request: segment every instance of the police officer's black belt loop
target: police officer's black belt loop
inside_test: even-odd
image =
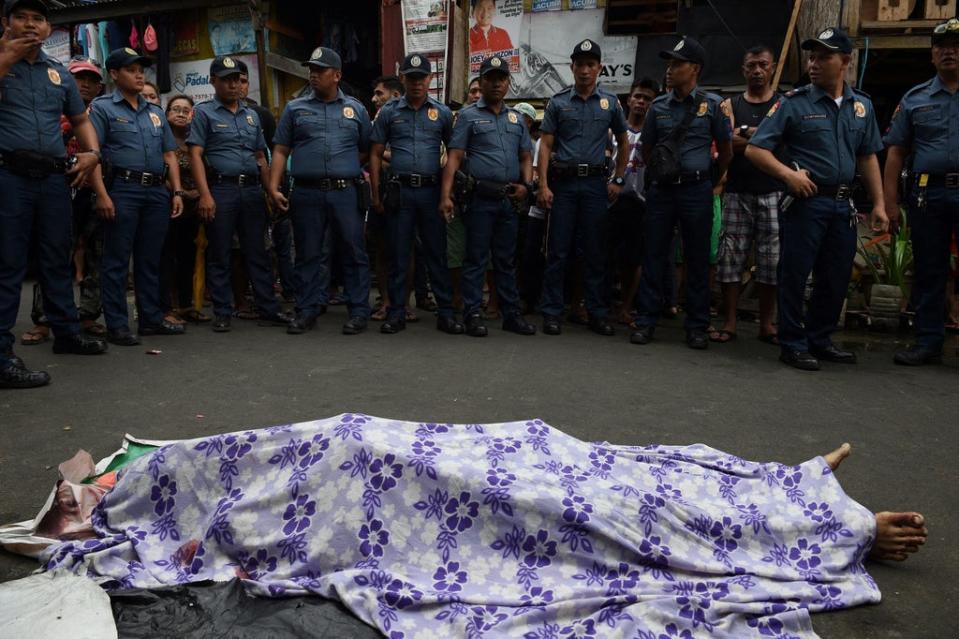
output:
[[[606,167],[602,165],[555,163],[555,162],[550,164],[550,172],[556,176],[561,178],[606,176]]]
[[[846,184],[832,185],[823,185],[817,184],[817,196],[832,198],[836,200],[845,200],[851,198],[853,190],[851,186]]]
[[[211,181],[216,184],[228,184],[241,186],[260,185],[260,176],[256,174],[226,175],[217,173],[212,175]]]
[[[437,175],[424,175],[412,173],[410,174],[393,174],[390,179],[395,179],[404,185],[414,188],[418,188],[424,186],[431,186],[440,183]]]
[[[124,182],[135,183],[145,187],[152,186],[158,186],[163,184],[165,180],[165,176],[161,174],[123,169],[115,169],[113,173],[114,179],[118,179]]]
[[[354,185],[358,181],[353,178],[295,178],[295,185],[302,188],[313,188],[323,191],[342,190]]]
[[[510,183],[502,183],[477,179],[475,181],[474,194],[477,196],[489,199],[499,199],[504,198],[508,195]]]
[[[0,152],[0,166],[17,175],[37,179],[41,179],[53,174],[63,174],[67,169],[67,159],[49,156],[30,150],[16,150]]]
[[[925,186],[942,187],[948,188],[950,189],[959,188],[959,173],[946,173],[944,174],[928,174],[928,178]],[[913,175],[913,179],[917,184],[920,179],[921,173],[915,173]]]

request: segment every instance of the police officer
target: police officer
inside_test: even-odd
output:
[[[449,143],[453,125],[453,117],[449,108],[427,95],[432,69],[429,60],[421,54],[412,54],[406,57],[400,71],[406,95],[391,100],[379,111],[373,125],[371,140],[370,171],[373,208],[377,214],[385,214],[391,254],[389,285],[389,315],[381,327],[382,333],[395,333],[405,329],[406,305],[409,297],[407,273],[409,268],[412,245],[417,229],[423,244],[425,259],[438,309],[437,329],[452,334],[463,334],[463,326],[454,316],[452,300],[452,282],[446,263],[446,229],[443,219],[437,212],[440,190],[440,155],[442,145]],[[388,180],[385,186],[386,202],[380,199],[380,174],[386,145],[390,146],[391,156]]]
[[[940,362],[945,333],[944,322],[945,295],[950,259],[950,237],[959,231],[959,89],[959,20],[952,19],[935,27],[932,36],[932,60],[937,72],[935,77],[913,88],[902,98],[885,138],[888,149],[884,178],[885,207],[891,221],[897,224],[899,216],[899,176],[908,155],[913,155],[908,191],[903,194],[907,200],[915,267],[914,295],[917,302],[916,315],[917,344],[894,355],[894,362],[905,365],[919,365]]]
[[[50,376],[44,371],[30,371],[13,352],[14,337],[11,331],[16,322],[32,229],[37,224],[41,284],[45,292],[44,301],[45,314],[55,333],[54,353],[98,354],[106,350],[106,342],[82,335],[72,287],[70,182],[63,174],[73,176],[72,186],[79,187],[99,162],[98,143],[75,82],[65,67],[43,53],[41,44],[52,33],[45,4],[36,0],[5,0],[2,21],[4,31],[0,46],[0,221],[0,388],[25,388],[49,384]],[[63,113],[69,118],[82,149],[75,166],[69,169],[59,121]]]
[[[567,261],[578,228],[581,234],[585,261],[585,299],[590,329],[601,335],[614,335],[614,329],[608,318],[608,305],[605,292],[606,247],[606,228],[608,202],[615,201],[624,183],[624,175],[630,150],[625,117],[617,96],[599,87],[596,82],[602,67],[600,45],[588,38],[575,46],[571,55],[574,84],[553,96],[548,103],[542,123],[538,162],[539,183],[538,204],[549,215],[547,260],[544,278],[543,297],[540,309],[543,315],[543,333],[560,335]],[[614,175],[608,185],[605,153],[611,129],[618,145]]]
[[[270,180],[270,194],[278,210],[290,210],[294,229],[296,281],[300,289],[296,294],[296,316],[289,324],[287,333],[299,334],[311,329],[321,312],[322,298],[320,275],[324,236],[328,225],[332,226],[337,239],[343,268],[349,318],[342,328],[344,334],[358,334],[366,329],[370,313],[369,297],[370,281],[369,262],[364,243],[363,216],[358,198],[362,183],[362,165],[367,159],[371,127],[367,111],[359,101],[344,94],[339,85],[342,75],[341,58],[334,50],[319,46],[303,64],[309,67],[312,94],[290,101],[281,115],[275,138],[274,158]],[[280,190],[280,182],[287,160],[291,156],[292,191],[288,199]]]
[[[107,338],[111,343],[127,346],[139,344],[139,338],[129,329],[126,293],[127,275],[132,252],[134,267],[134,284],[138,314],[139,333],[143,335],[175,335],[184,333],[184,325],[166,322],[160,302],[159,270],[163,245],[171,217],[178,217],[183,209],[178,162],[175,155],[176,143],[164,113],[160,107],[145,100],[140,94],[144,84],[144,68],[151,64],[151,60],[129,48],[120,48],[110,53],[106,61],[106,67],[116,87],[112,94],[95,99],[91,104],[90,117],[94,125],[107,169],[93,181],[96,194],[95,210],[105,222],[101,278],[102,300],[108,333]],[[166,186],[167,173],[173,189],[173,200]]]
[[[508,61],[493,55],[482,61],[480,69],[481,98],[458,113],[449,147],[448,161],[444,170],[439,210],[448,221],[453,214],[454,206],[451,195],[456,171],[460,168],[465,154],[469,155],[468,173],[476,182],[465,219],[467,234],[466,256],[462,277],[462,286],[466,332],[475,338],[488,335],[481,314],[483,280],[491,249],[497,293],[503,318],[502,329],[524,335],[534,335],[536,330],[521,314],[514,266],[518,228],[517,204],[525,202],[532,187],[532,142],[521,115],[503,102],[510,80]]]
[[[802,43],[802,49],[809,51],[807,69],[812,83],[790,92],[776,102],[749,141],[745,156],[761,170],[785,183],[787,190],[797,198],[781,215],[781,253],[778,288],[780,360],[800,370],[819,370],[821,360],[842,363],[856,363],[856,354],[838,349],[831,340],[846,293],[857,241],[857,220],[850,188],[858,169],[873,204],[872,225],[876,232],[888,228],[876,153],[883,147],[870,98],[843,82],[851,58],[852,42],[839,28],[829,28]],[[772,152],[781,145],[800,170],[784,165]],[[803,313],[804,294],[810,271],[814,277],[814,287],[807,311]]]
[[[709,305],[709,256],[713,214],[712,171],[722,176],[732,157],[731,124],[720,97],[696,88],[705,62],[705,51],[697,41],[684,36],[672,49],[660,52],[660,57],[667,60],[666,85],[671,90],[653,101],[642,130],[643,158],[652,179],[647,198],[644,262],[639,295],[639,316],[629,341],[635,344],[646,344],[650,341],[663,306],[663,273],[667,266],[672,233],[678,219],[680,227],[686,275],[686,341],[689,348],[704,349],[708,347]],[[667,149],[678,145],[679,162],[669,166]],[[686,125],[686,131],[681,142],[676,141],[673,131]],[[716,166],[712,167],[711,145],[715,140],[718,153]]]
[[[200,219],[207,223],[207,280],[214,306],[213,332],[230,331],[233,306],[230,259],[234,232],[238,232],[261,326],[285,326],[290,318],[281,311],[273,291],[272,263],[263,241],[269,219],[262,188],[269,176],[265,142],[261,124],[256,112],[241,100],[241,64],[231,56],[217,56],[210,65],[210,79],[216,97],[196,105],[187,142],[190,149],[192,173],[200,195],[197,208]]]

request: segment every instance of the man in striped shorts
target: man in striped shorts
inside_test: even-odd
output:
[[[742,275],[752,249],[755,245],[755,280],[758,284],[760,317],[760,340],[778,344],[774,325],[777,273],[780,252],[779,235],[779,203],[783,196],[784,185],[753,166],[743,155],[750,138],[766,114],[779,97],[770,84],[777,64],[769,47],[756,46],[745,53],[742,70],[747,83],[747,92],[727,100],[727,112],[731,111],[734,131],[733,144],[734,157],[729,167],[723,205],[723,229],[720,241],[717,277],[722,286],[725,310],[725,320],[722,328],[710,333],[711,342],[729,342],[736,338],[738,305]]]

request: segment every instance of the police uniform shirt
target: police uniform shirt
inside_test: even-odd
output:
[[[585,101],[572,86],[553,96],[548,103],[540,130],[546,133],[555,135],[554,160],[561,163],[586,163],[598,167],[605,163],[605,153],[609,129],[617,136],[627,131],[626,119],[617,96],[597,86]]]
[[[267,149],[258,115],[254,110],[240,101],[235,114],[217,98],[196,104],[187,141],[188,145],[201,146],[204,150],[203,155],[210,168],[217,173],[228,176],[245,175],[259,175],[259,168],[256,162],[255,151]]]
[[[448,148],[463,150],[469,154],[469,173],[477,179],[503,183],[517,183],[520,179],[520,151],[532,152],[532,142],[520,113],[504,105],[498,115],[489,107],[482,97],[476,103],[464,107],[459,111]]]
[[[959,93],[951,94],[937,77],[913,88],[905,94],[894,113],[890,127],[884,139],[886,146],[893,145],[911,149],[913,154],[913,171],[921,173],[943,174],[959,170]]]
[[[449,144],[453,126],[453,116],[449,108],[430,98],[416,111],[411,107],[404,96],[392,99],[380,109],[373,123],[371,138],[372,143],[385,145],[389,144],[391,152],[391,172],[399,174],[435,175],[439,172],[441,144]]]
[[[360,102],[338,90],[336,98],[329,102],[323,101],[314,94],[295,99],[286,106],[278,123],[274,143],[291,149],[291,175],[295,178],[319,179],[326,178],[355,178],[362,174],[359,153],[368,151],[370,139],[371,125],[368,113]]]
[[[680,101],[675,99],[672,91],[655,99],[652,104],[646,118],[642,132],[643,145],[651,147],[667,138],[674,127],[679,126],[684,119],[689,108],[693,109],[694,115],[681,146],[681,164],[683,173],[702,172],[710,170],[712,159],[711,146],[713,141],[726,142],[732,138],[731,120],[721,107],[722,98],[716,94],[696,90],[697,100],[694,104],[693,92]]]
[[[73,77],[66,68],[54,59],[41,52],[33,65],[22,59],[16,62],[0,81],[0,151],[28,150],[59,158],[65,157],[65,149],[60,124],[61,115],[72,117],[84,113],[86,108]]]
[[[138,105],[135,110],[120,92],[116,90],[113,94],[97,98],[91,103],[90,118],[96,131],[104,161],[114,168],[162,174],[164,167],[163,153],[177,150],[177,146],[172,131],[161,108],[148,102],[141,96],[137,96]]]
[[[815,183],[825,185],[849,184],[855,178],[857,157],[876,153],[883,148],[872,104],[867,96],[845,85],[841,104],[838,108],[834,98],[815,85],[807,85],[784,95],[773,105],[748,143],[773,152],[782,143],[789,155],[801,168],[809,171]]]

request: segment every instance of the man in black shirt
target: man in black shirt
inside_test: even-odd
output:
[[[742,71],[747,83],[746,92],[726,100],[724,111],[732,113],[734,157],[728,169],[723,204],[723,227],[718,256],[718,279],[722,286],[725,308],[725,322],[720,330],[711,332],[710,339],[715,342],[728,342],[736,338],[737,312],[742,275],[752,249],[755,245],[755,279],[758,285],[760,316],[760,340],[776,344],[776,330],[773,323],[775,309],[777,270],[779,259],[779,203],[783,196],[784,185],[755,167],[744,155],[745,149],[759,124],[779,97],[771,85],[776,67],[775,55],[768,47],[760,45],[749,49],[744,56]]]

